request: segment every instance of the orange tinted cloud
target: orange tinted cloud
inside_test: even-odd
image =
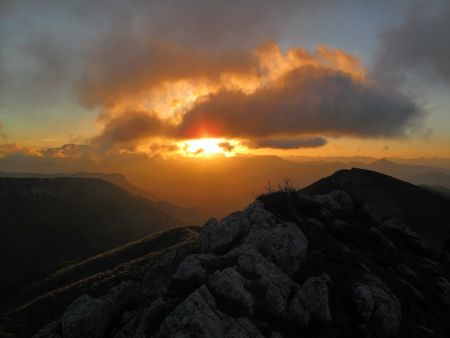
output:
[[[94,72],[80,83],[87,102],[99,104],[105,110],[104,129],[92,142],[107,148],[111,145],[137,143],[153,138],[179,139],[213,137],[227,137],[249,141],[249,145],[265,140],[266,146],[278,147],[282,144],[301,147],[306,145],[298,139],[319,140],[317,135],[328,136],[355,135],[362,137],[393,137],[405,134],[409,128],[422,114],[419,108],[406,96],[391,87],[387,89],[382,85],[367,78],[366,70],[357,58],[341,50],[320,46],[313,52],[300,48],[292,48],[283,53],[276,44],[270,43],[259,48],[246,51],[209,52],[159,44],[143,45],[144,52],[132,63],[122,65],[119,57],[97,76]],[[325,144],[326,140],[322,137],[323,142],[313,142],[314,146]]]

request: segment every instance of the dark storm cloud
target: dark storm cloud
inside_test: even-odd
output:
[[[254,138],[283,135],[294,135],[315,133],[334,136],[347,135],[366,137],[393,137],[403,135],[411,124],[421,117],[421,110],[411,100],[400,93],[369,82],[360,82],[343,73],[314,67],[302,67],[289,73],[276,84],[270,87],[264,87],[249,95],[239,92],[225,91],[212,95],[206,100],[198,104],[184,115],[178,131],[183,137],[195,137],[205,131],[213,136],[245,137]]]
[[[382,42],[382,46],[375,70],[377,76],[390,80],[402,80],[407,73],[413,73],[421,75],[427,75],[434,80],[439,79],[450,85],[450,39],[449,35],[450,29],[450,1],[431,1],[429,2],[421,2],[415,7],[401,24],[388,31],[383,35]]]
[[[116,144],[125,144],[134,142],[147,137],[161,135],[167,132],[166,130],[167,126],[166,124],[155,116],[142,112],[137,111],[135,112],[129,112],[118,117],[110,119],[106,124],[103,130],[99,135],[92,139],[91,143],[102,148],[109,148]]]
[[[328,142],[325,138],[321,137],[301,137],[303,138],[281,139],[259,139],[248,142],[247,146],[250,148],[261,148],[284,149],[289,149],[310,148],[319,147],[324,145]]]

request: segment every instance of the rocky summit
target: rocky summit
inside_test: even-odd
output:
[[[197,238],[189,244],[160,255],[156,261],[148,265],[143,279],[123,281],[101,296],[81,295],[51,322],[36,332],[35,337],[71,338],[102,337],[268,337],[272,338],[289,337],[450,337],[450,265],[448,252],[425,241],[399,219],[374,219],[366,206],[356,202],[344,191],[336,190],[327,194],[310,195],[288,190],[261,196],[243,211],[233,213],[221,220],[211,219],[203,226]]]

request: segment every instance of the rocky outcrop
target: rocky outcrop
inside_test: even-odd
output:
[[[141,284],[129,281],[110,290],[106,296],[96,298],[86,295],[75,300],[66,310],[59,320],[41,329],[39,337],[215,337],[366,337],[377,338],[422,336],[431,332],[437,337],[445,337],[450,331],[443,314],[449,310],[448,296],[450,288],[448,258],[440,251],[429,247],[421,251],[411,245],[411,241],[421,241],[420,237],[397,219],[377,223],[343,191],[334,190],[328,195],[309,196],[293,192],[263,196],[241,212],[234,213],[219,221],[214,219],[209,220],[202,229],[198,238],[191,246],[165,254],[149,266]],[[419,323],[411,319],[420,317],[422,308],[434,309],[433,316],[426,314]],[[430,281],[430,290],[424,280]]]
[[[73,338],[92,337],[94,338],[105,337],[108,333],[113,320],[117,320],[122,314],[127,307],[134,306],[140,302],[143,294],[142,289],[137,283],[130,281],[126,281],[111,289],[107,295],[98,299],[90,297],[89,295],[84,295],[76,299],[66,310],[62,316],[60,321],[61,333],[63,338]],[[48,332],[57,334],[55,331],[60,325],[52,325],[52,332],[48,326],[38,334],[42,337],[49,336]]]
[[[367,274],[362,281],[355,284],[353,291],[354,302],[358,313],[365,322],[379,337],[390,337],[396,335],[400,327],[401,315],[401,305],[399,300],[385,284],[375,276]]]

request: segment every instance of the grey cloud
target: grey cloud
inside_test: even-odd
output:
[[[390,81],[397,80],[402,80],[410,73],[421,75],[426,75],[434,81],[441,80],[447,84],[450,84],[450,42],[449,34],[450,30],[450,1],[432,1],[430,2],[419,2],[402,23],[384,33],[382,40],[381,50],[376,64],[374,70],[376,76]]]
[[[259,139],[250,141],[247,145],[251,148],[261,148],[284,149],[289,149],[310,148],[319,147],[324,145],[328,142],[325,138],[321,137],[300,137],[302,138],[278,139]]]
[[[391,88],[387,89],[370,82],[359,82],[342,73],[313,67],[302,67],[288,74],[276,85],[260,89],[249,96],[240,92],[221,92],[198,104],[185,114],[177,132],[184,137],[198,137],[202,130],[207,130],[211,136],[218,135],[253,138],[289,135],[320,134],[330,136],[350,135],[364,137],[393,137],[405,135],[411,126],[421,118],[423,114],[420,108],[407,97]]]
[[[159,135],[166,133],[167,125],[161,120],[155,116],[139,111],[132,111],[115,118],[110,119],[106,124],[103,130],[99,135],[92,139],[91,144],[101,148],[109,148],[117,144],[125,145],[134,142],[143,138]]]

